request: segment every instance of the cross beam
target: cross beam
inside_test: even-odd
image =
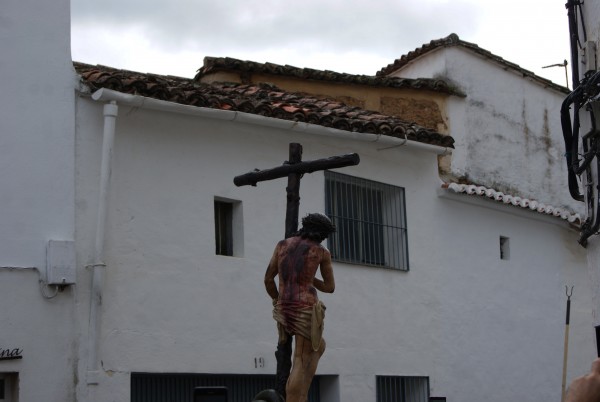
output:
[[[297,143],[291,143],[289,147],[289,160],[282,165],[274,168],[249,172],[235,177],[233,182],[237,186],[249,185],[256,186],[258,182],[271,180],[288,176],[286,218],[286,223],[285,238],[291,237],[297,230],[298,225],[300,180],[303,174],[323,170],[351,166],[359,164],[360,160],[359,155],[354,153],[310,161],[302,161],[302,146]]]
[[[315,171],[348,166],[359,164],[359,156],[354,153],[339,156],[335,156],[323,159],[312,161],[303,161],[295,163],[286,162],[281,166],[273,168],[251,172],[234,177],[234,184],[237,186],[251,185],[256,186],[257,182],[270,180],[287,176],[290,174],[298,174],[311,173]]]

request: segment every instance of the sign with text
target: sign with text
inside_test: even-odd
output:
[[[23,358],[22,353],[23,353],[23,349],[15,348],[0,348],[0,360],[10,360],[21,359]]]

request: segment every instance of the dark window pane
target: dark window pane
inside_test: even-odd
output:
[[[376,376],[376,402],[429,402],[429,377],[400,376]]]
[[[163,373],[131,373],[131,402],[193,402],[194,392],[195,387],[226,387],[230,402],[249,402],[259,391],[275,387],[275,375],[248,375],[226,374],[185,374]],[[320,376],[315,376],[309,389],[308,402],[320,402]]]
[[[230,203],[219,201],[215,201],[214,204],[215,228],[215,236],[216,254],[220,255],[233,256],[233,238],[232,227],[233,205]]]

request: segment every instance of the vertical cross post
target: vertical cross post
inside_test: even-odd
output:
[[[290,173],[288,176],[288,184],[286,189],[287,195],[286,217],[285,228],[285,238],[291,237],[298,229],[299,208],[300,200],[299,189],[300,191],[300,182],[302,175],[301,173]],[[289,148],[289,158],[288,163],[291,165],[301,162],[302,156],[302,146],[298,143],[290,143]]]
[[[302,173],[290,173],[288,176],[288,183],[286,188],[287,196],[285,231],[285,239],[292,237],[298,230],[298,224],[300,197],[299,192]],[[292,349],[293,337],[289,333],[284,343],[278,343],[275,354],[277,363],[276,374],[276,391],[285,398],[286,396],[286,386],[290,373],[292,365],[291,357]],[[289,156],[288,163],[291,165],[301,162],[302,156],[302,146],[298,143],[289,143]]]

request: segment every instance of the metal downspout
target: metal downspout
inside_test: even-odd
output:
[[[98,354],[101,317],[102,293],[104,273],[106,266],[104,259],[104,242],[107,211],[109,185],[111,173],[111,162],[114,143],[116,119],[119,110],[115,100],[104,105],[103,112],[104,118],[102,154],[96,225],[95,244],[94,262],[91,266],[92,272],[92,279],[90,295],[90,309],[88,335],[88,358],[86,384],[98,384],[100,368]]]

